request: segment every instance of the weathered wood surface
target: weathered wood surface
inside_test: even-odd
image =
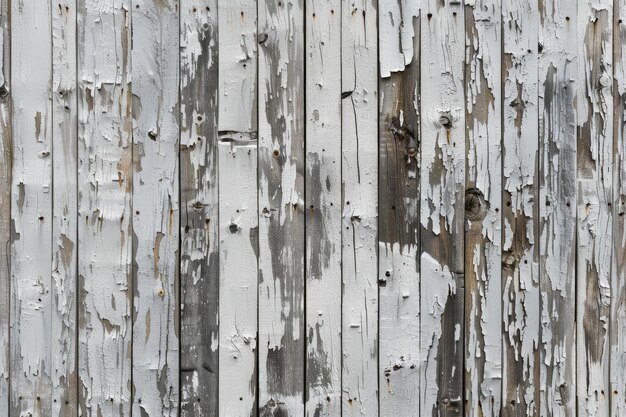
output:
[[[380,63],[379,168],[379,254],[378,280],[379,292],[379,366],[380,414],[384,416],[394,415],[419,416],[419,382],[420,281],[419,250],[420,246],[419,201],[420,194],[418,145],[420,141],[419,78],[420,41],[419,34],[420,23],[418,2],[381,1],[379,3],[379,43],[388,46],[379,48]]]
[[[306,324],[305,328],[306,346],[306,359],[305,414],[311,416],[332,416],[341,414],[341,336],[342,252],[341,157],[342,144],[341,103],[342,84],[341,67],[341,0],[306,0],[305,5],[305,66],[306,70],[305,87],[306,100],[305,109],[306,142],[305,153],[306,179],[305,183],[306,261]]]
[[[503,292],[502,375],[502,417],[539,416],[539,397],[540,393],[539,362],[540,303],[539,291],[538,192],[539,137],[538,128],[538,13],[536,0],[519,0],[502,3],[503,74],[502,145],[502,277]]]
[[[9,417],[226,416],[551,416],[621,417],[626,411],[626,139],[626,2],[622,0],[418,0],[83,0],[0,0],[0,415]]]
[[[218,372],[219,366],[218,331],[219,269],[218,234],[218,192],[217,175],[218,149],[217,145],[218,75],[218,13],[216,0],[197,1],[185,0],[180,2],[180,96],[178,101],[180,117],[180,284],[180,410],[183,417],[202,415],[213,417],[218,417]]]
[[[378,40],[376,35],[377,1],[357,0],[348,4],[343,1],[341,10],[342,28],[342,201],[342,338],[340,347],[342,356],[342,416],[377,416],[379,408],[378,361],[378,292],[377,249],[378,151],[377,146],[378,116],[378,76],[377,72]]]
[[[10,283],[11,200],[12,174],[11,98],[10,100],[11,79],[10,66],[11,54],[10,29],[9,25],[10,5],[9,0],[1,0],[0,5],[0,35],[2,39],[2,50],[0,54],[0,204],[0,414],[9,415],[10,357],[10,300],[11,296]]]
[[[496,0],[476,0],[473,5],[465,10],[467,57],[465,72],[466,112],[466,142],[465,183],[466,191],[465,214],[465,356],[464,361],[465,379],[464,384],[465,416],[499,417],[502,400],[502,307],[503,303],[502,284],[502,163],[501,143],[502,88],[501,73],[502,49],[501,2]]]

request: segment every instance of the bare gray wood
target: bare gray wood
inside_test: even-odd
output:
[[[180,94],[179,98],[180,122],[180,263],[180,285],[181,289],[180,318],[180,410],[183,417],[199,416],[218,417],[218,364],[219,352],[215,342],[218,338],[219,269],[217,156],[218,64],[218,29],[216,0],[195,1],[183,0],[180,4]]]

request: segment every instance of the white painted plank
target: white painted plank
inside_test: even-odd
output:
[[[199,416],[218,417],[218,321],[219,273],[218,244],[217,123],[218,65],[217,0],[183,0],[180,5],[180,97],[179,101],[181,121],[180,148],[181,237],[180,258],[181,301],[180,310],[181,329],[180,342],[180,381],[181,387],[180,410],[183,417]]]
[[[379,235],[378,264],[379,308],[379,370],[380,416],[419,416],[419,359],[420,269],[419,262],[420,228],[419,203],[420,193],[418,173],[420,156],[419,81],[420,37],[419,1],[401,1],[379,1],[378,15],[379,19],[378,26],[380,71],[379,128]],[[396,63],[389,53],[395,50]],[[405,62],[405,53],[410,59]]]
[[[220,238],[220,318],[220,360],[219,405],[220,415],[249,417],[257,414],[256,392],[257,310],[258,271],[257,264],[258,217],[257,212],[257,139],[248,135],[230,133],[220,135],[219,154],[219,177],[228,180],[220,186],[219,228]]]
[[[421,54],[422,142],[420,175],[421,203],[420,211],[422,256],[421,261],[421,337],[420,348],[422,361],[420,410],[422,415],[459,416],[463,411],[463,330],[464,216],[465,149],[464,50],[465,29],[463,5],[459,2],[443,3],[437,0],[428,0],[423,4],[421,18]]]
[[[259,133],[259,302],[259,406],[261,415],[299,416],[304,414],[304,350],[305,346],[304,283],[304,106],[304,2],[300,0],[260,0],[258,4],[258,19],[259,65],[258,78],[260,97],[258,125]]]
[[[578,192],[577,197],[577,250],[576,257],[577,289],[576,293],[577,361],[577,412],[580,417],[604,417],[609,415],[609,336],[611,291],[610,287],[612,240],[612,156],[613,144],[612,57],[612,42],[613,0],[578,2],[578,78],[576,103],[577,107],[578,144],[577,173]]]
[[[550,417],[561,417],[574,415],[576,411],[575,373],[576,355],[575,301],[576,205],[576,125],[575,102],[577,65],[576,30],[577,0],[539,0],[540,23],[538,57],[539,74],[540,190],[539,206],[540,220],[540,287],[541,297],[540,402],[540,415]]]
[[[502,51],[501,2],[494,0],[477,0],[466,6],[466,33],[467,55],[465,80],[466,102],[466,183],[465,271],[465,372],[464,390],[465,416],[499,417],[502,401],[502,255],[502,216],[502,154],[501,138],[502,132],[502,96],[501,63]]]
[[[78,196],[77,181],[77,153],[78,149],[77,136],[77,116],[78,106],[76,89],[77,85],[76,2],[72,0],[61,0],[53,4],[51,11],[52,31],[52,57],[53,61],[52,90],[53,107],[52,112],[53,195],[52,242],[53,246],[52,271],[52,291],[53,313],[51,317],[52,353],[52,401],[52,416],[69,416],[77,415],[77,368],[76,364],[77,346],[77,243]]]
[[[10,295],[10,252],[11,230],[11,180],[12,142],[11,129],[10,66],[11,52],[9,14],[10,1],[4,0],[0,2],[0,34],[2,49],[0,53],[0,415],[8,415],[9,411],[10,359]]]
[[[342,306],[342,416],[378,416],[378,302],[377,267],[378,137],[378,76],[376,63],[378,58],[377,13],[377,3],[364,0],[356,0],[343,5],[341,12],[342,22],[342,183],[343,190],[342,211],[342,277],[343,283]]]
[[[124,1],[90,0],[80,4],[78,10],[78,73],[79,119],[78,178],[79,200],[78,210],[79,332],[79,413],[89,416],[108,417],[130,415],[131,388],[131,263],[132,241],[131,205],[132,175],[132,135],[130,73],[130,24],[129,5]]]
[[[135,244],[133,248],[134,265],[133,370],[133,414],[149,417],[178,415],[179,385],[179,296],[178,291],[179,191],[178,155],[179,141],[178,116],[179,50],[179,20],[178,7],[174,0],[138,0],[133,2],[132,21],[133,137],[133,228]]]
[[[337,0],[306,0],[305,24],[306,108],[305,114],[306,132],[306,340],[306,416],[335,416],[341,413],[341,228],[342,221],[341,192],[341,2]]]
[[[611,288],[610,357],[610,395],[611,417],[618,417],[626,414],[626,219],[626,91],[626,1],[620,0],[615,3],[613,23],[613,51],[614,101],[615,109],[614,114],[613,183],[613,237],[614,241],[611,280]]]
[[[538,191],[538,152],[539,148],[538,127],[538,34],[539,14],[536,0],[517,0],[502,3],[503,29],[503,54],[504,99],[502,111],[503,129],[503,243],[502,263],[503,285],[503,384],[502,411],[503,417],[539,416],[539,381],[540,301],[539,292]]]
[[[52,76],[51,3],[39,4],[28,2],[12,2],[11,17],[11,70],[13,110],[13,150],[12,201],[11,208],[13,228],[11,251],[11,340],[12,352],[11,381],[12,413],[16,415],[49,416],[52,411],[53,338],[50,319],[52,315],[52,198],[52,123],[51,80]]]
[[[256,75],[257,71],[256,2],[248,0],[239,0],[226,3],[220,2],[218,11],[220,32],[219,39],[219,129],[220,133],[219,162],[220,203],[219,209],[220,261],[220,365],[219,404],[220,415],[237,416],[248,416],[257,415],[257,348],[258,246],[257,138]]]

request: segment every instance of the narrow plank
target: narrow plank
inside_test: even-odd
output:
[[[52,411],[52,377],[54,370],[52,351],[56,349],[51,323],[53,307],[52,292],[52,203],[53,197],[52,178],[52,103],[49,96],[52,86],[51,3],[39,4],[32,2],[11,2],[11,70],[13,110],[13,163],[11,210],[13,229],[11,249],[11,403],[11,413],[15,415],[49,416]]]
[[[503,189],[502,193],[503,207],[502,281],[503,285],[503,370],[502,417],[538,417],[540,400],[539,359],[540,325],[539,254],[538,156],[539,147],[538,126],[538,50],[539,14],[536,0],[519,0],[502,3],[503,29],[503,127]]]
[[[626,1],[620,0],[615,3],[613,22],[613,38],[614,114],[613,183],[613,254],[611,280],[610,364],[610,396],[611,417],[619,417],[626,414],[626,224],[625,220],[626,206],[626,83]]]
[[[258,120],[259,142],[259,282],[259,399],[260,415],[300,416],[304,414],[304,362],[305,342],[304,327],[305,321],[304,298],[304,175],[304,119],[304,0],[288,1],[262,0],[258,2],[259,59],[258,80],[260,94]]]
[[[577,250],[576,257],[577,289],[576,293],[577,359],[577,395],[579,416],[609,416],[609,349],[611,252],[612,244],[612,196],[613,104],[611,92],[612,84],[612,0],[578,2],[578,84],[576,101],[577,105],[577,188]]]
[[[437,0],[428,0],[423,4],[421,19],[421,63],[422,133],[420,177],[421,203],[420,209],[421,225],[421,333],[420,350],[423,361],[421,366],[420,403],[421,415],[460,416],[463,412],[463,390],[464,324],[463,320],[464,300],[464,228],[465,136],[464,87],[463,83],[465,30],[463,5],[459,2],[443,3]]]
[[[257,46],[256,29],[257,9],[256,2],[249,0],[237,0],[229,2],[220,2],[218,11],[220,32],[219,39],[219,184],[220,193],[219,216],[220,254],[220,318],[219,347],[220,351],[219,404],[220,415],[237,416],[257,416],[257,349],[258,243],[257,143]]]
[[[178,271],[179,211],[179,174],[178,170],[179,144],[178,112],[179,62],[179,21],[178,4],[173,0],[138,0],[133,2],[132,21],[133,137],[133,231],[135,244],[133,248],[134,280],[133,344],[132,356],[133,370],[133,392],[132,413],[143,417],[178,416],[179,386],[179,275]]]
[[[218,43],[217,0],[185,0],[180,2],[180,140],[180,194],[181,202],[180,235],[181,239],[180,256],[181,303],[180,312],[181,327],[180,352],[181,416],[186,417],[197,416],[218,417],[218,306],[219,276],[218,231],[217,137]]]
[[[464,384],[465,416],[499,417],[502,400],[502,254],[502,215],[502,153],[501,139],[502,129],[502,100],[501,65],[502,49],[501,2],[494,0],[477,0],[465,6],[465,20],[467,59],[465,70],[466,112],[466,185],[465,270],[465,379]]]
[[[306,104],[305,114],[306,132],[306,218],[306,359],[305,416],[335,416],[341,414],[341,228],[342,221],[341,190],[341,0],[306,0],[305,28]]]
[[[132,135],[130,73],[131,34],[129,4],[123,0],[89,0],[79,3],[77,15],[78,23],[78,184],[79,195],[78,214],[79,343],[78,354],[80,384],[78,410],[82,415],[109,417],[130,415],[131,387],[131,347],[132,335],[131,320],[132,294],[131,279],[132,225],[131,221],[132,159]]]
[[[11,224],[12,144],[11,127],[10,68],[11,50],[9,13],[10,1],[2,0],[0,4],[0,35],[2,47],[0,54],[0,415],[8,416],[9,408],[10,358],[10,341],[9,337],[10,325],[10,258]]]
[[[540,175],[539,222],[541,331],[540,366],[540,416],[559,417],[575,415],[576,409],[575,375],[576,353],[575,301],[576,205],[576,124],[575,101],[577,65],[576,30],[577,2],[573,0],[538,0],[540,21],[538,51],[540,162],[539,169]]]
[[[378,416],[378,307],[377,262],[378,146],[378,81],[377,64],[378,54],[377,17],[377,1],[359,0],[347,4],[342,2],[342,187],[342,278],[343,282],[342,305],[342,413],[343,417],[356,416]]]
[[[52,228],[53,255],[52,262],[52,290],[53,314],[51,318],[51,334],[53,338],[52,375],[52,415],[69,417],[77,415],[77,379],[78,375],[76,362],[77,348],[77,263],[77,221],[78,217],[77,160],[78,145],[77,140],[78,115],[77,87],[76,0],[59,0],[51,9],[53,74],[52,79],[52,113],[53,195]]]
[[[420,132],[419,103],[420,80],[419,55],[420,48],[419,27],[419,2],[400,2],[385,0],[379,2],[378,16],[379,58],[380,63],[379,168],[378,176],[379,190],[378,282],[379,288],[379,366],[380,416],[419,416],[419,354],[420,274],[419,259],[420,229],[419,204],[420,192],[418,175]]]

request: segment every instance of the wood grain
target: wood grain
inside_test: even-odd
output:
[[[218,312],[219,290],[218,193],[217,173],[218,159],[217,111],[218,107],[218,13],[216,0],[197,1],[185,0],[180,2],[180,89],[178,102],[180,117],[180,151],[179,155],[180,171],[180,299],[180,412],[183,417],[202,415],[209,417],[218,417]]]

